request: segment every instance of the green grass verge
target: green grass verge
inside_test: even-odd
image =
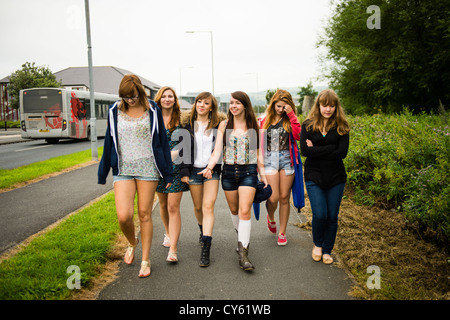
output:
[[[91,150],[83,151],[67,155],[57,157],[23,166],[18,168],[10,169],[0,169],[0,189],[10,188],[16,184],[32,180],[51,173],[58,172],[76,165],[92,161]],[[98,156],[100,160],[103,150],[103,146],[98,149]]]
[[[56,300],[69,298],[75,289],[69,289],[67,283],[69,278],[69,283],[73,284],[75,273],[67,273],[68,266],[76,266],[80,269],[81,288],[89,288],[93,277],[100,274],[106,262],[108,254],[112,249],[116,240],[116,236],[120,231],[117,221],[114,202],[114,194],[111,192],[99,201],[64,220],[57,227],[34,239],[22,250],[16,255],[0,264],[0,300]]]

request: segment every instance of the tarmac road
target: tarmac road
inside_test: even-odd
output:
[[[45,160],[59,156],[74,153],[85,150],[89,150],[91,147],[91,142],[85,140],[67,139],[63,139],[57,144],[47,144],[44,139],[34,140],[22,139],[20,133],[20,129],[15,128],[11,128],[6,131],[2,131],[0,128],[0,169],[12,169],[32,163]],[[99,147],[103,146],[103,138],[98,138],[97,143]]]

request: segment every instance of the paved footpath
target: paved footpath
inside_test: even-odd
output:
[[[112,189],[112,182],[102,186],[97,184],[97,171],[98,165],[96,164],[68,172],[16,189],[6,192],[0,193],[0,254],[4,253],[36,233],[42,230]]]
[[[297,210],[292,208],[287,232],[288,244],[282,248],[276,244],[277,237],[269,233],[266,226],[266,208],[261,205],[261,217],[259,221],[252,217],[252,228],[249,257],[256,268],[253,272],[245,272],[239,268],[236,250],[237,237],[232,224],[223,190],[220,187],[215,208],[215,221],[211,253],[211,265],[206,268],[199,267],[200,249],[198,239],[199,233],[189,192],[184,193],[181,204],[182,228],[178,248],[179,263],[171,264],[165,261],[169,249],[162,247],[164,228],[159,215],[159,204],[154,208],[153,215],[154,230],[151,257],[152,273],[150,277],[142,279],[138,277],[141,258],[141,245],[137,248],[135,261],[131,266],[121,262],[117,280],[102,290],[98,296],[99,300],[141,300],[145,299],[172,300],[195,300],[352,300],[348,295],[353,283],[344,271],[336,266],[313,261],[311,257],[312,241],[310,233],[292,224],[306,219],[297,214]]]

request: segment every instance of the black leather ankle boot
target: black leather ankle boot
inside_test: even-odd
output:
[[[210,252],[211,242],[209,242],[202,240],[201,243],[201,251],[200,264],[199,262],[200,267],[208,267],[210,263]]]

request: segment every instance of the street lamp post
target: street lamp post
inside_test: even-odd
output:
[[[85,0],[86,29],[87,34],[88,56],[89,81],[90,101],[90,107],[91,111],[90,120],[90,131],[91,147],[91,151],[92,159],[96,161],[98,160],[97,137],[96,124],[95,109],[94,86],[92,60],[92,53],[91,40],[90,25],[89,0]]]
[[[211,31],[186,31],[186,33],[209,33],[210,35],[211,53],[211,61],[212,67],[211,65],[212,75],[212,92],[213,96],[215,95],[214,82],[214,59],[213,40],[213,32]]]

